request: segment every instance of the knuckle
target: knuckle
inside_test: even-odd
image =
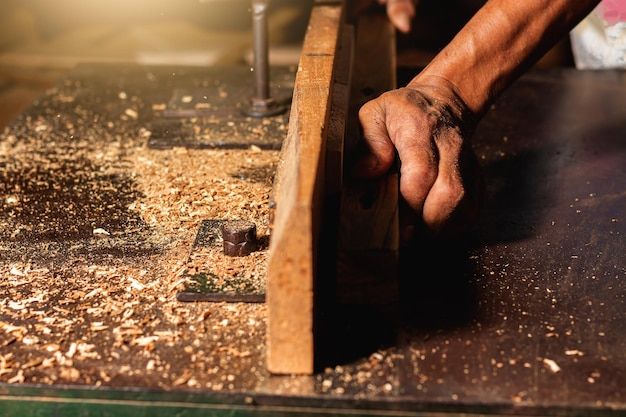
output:
[[[434,183],[437,174],[435,165],[429,162],[425,162],[421,164],[413,164],[405,168],[403,166],[404,175],[409,178],[418,185],[423,186],[430,186]]]
[[[406,88],[397,88],[399,89],[392,90],[385,93],[380,96],[385,101],[393,103],[399,106],[410,107],[414,107],[415,97],[416,92],[410,89]]]
[[[452,133],[452,134],[449,135],[449,139],[448,140],[452,148],[459,151],[462,149],[464,142],[462,135],[455,128]]]
[[[378,158],[385,162],[392,162],[394,157],[395,153],[394,147],[386,140],[380,137],[369,136],[365,138],[371,151],[376,154]]]
[[[404,199],[408,204],[409,206],[415,210],[419,210],[423,206],[426,199],[428,190],[421,187],[417,184],[412,184],[401,178],[400,188],[400,192]]]
[[[385,114],[384,107],[380,100],[381,99],[375,99],[366,103],[359,109],[358,116],[359,120],[364,127],[367,126],[380,125],[385,122]]]
[[[462,137],[454,132],[447,132],[434,135],[434,139],[441,153],[447,155],[452,161],[459,162],[463,148],[464,142]]]
[[[465,187],[463,185],[460,181],[453,180],[451,181],[446,181],[441,184],[440,192],[442,196],[449,205],[453,207],[457,206],[462,202],[465,197],[466,193]]]
[[[366,121],[373,112],[373,108],[374,104],[370,101],[366,103],[359,109],[359,117],[362,121],[364,120]]]

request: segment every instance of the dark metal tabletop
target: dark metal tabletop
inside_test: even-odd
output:
[[[587,416],[591,415],[626,415],[626,73],[618,71],[595,72],[562,70],[530,73],[521,78],[494,105],[476,131],[473,144],[484,171],[486,187],[485,206],[476,229],[462,243],[424,241],[409,253],[403,253],[400,286],[400,302],[396,305],[358,303],[342,306],[333,338],[329,366],[312,377],[272,377],[263,370],[263,332],[254,335],[259,355],[220,364],[211,378],[218,380],[236,370],[242,383],[218,390],[165,387],[151,383],[149,374],[136,375],[132,384],[105,384],[98,388],[85,385],[0,385],[0,409],[3,415],[23,415],[36,412],[51,415],[81,415],[85,412],[121,415],[288,415],[415,415],[434,416],[458,414]],[[263,305],[244,310],[254,318],[264,320]],[[146,95],[157,94],[157,84]]]

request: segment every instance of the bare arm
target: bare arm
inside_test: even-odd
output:
[[[526,69],[591,10],[600,0],[490,0],[420,74],[415,77],[406,87],[388,92],[364,105],[359,115],[368,152],[355,167],[357,175],[368,177],[382,175],[391,167],[397,150],[401,163],[400,192],[421,222],[434,231],[462,226],[477,212],[477,165],[468,141],[478,120],[497,96]]]
[[[471,110],[481,115],[490,101],[496,96],[570,30],[598,4],[600,0],[526,0],[522,1],[510,0],[491,0],[484,6],[413,82],[418,83],[426,77],[431,76],[442,77],[456,87],[461,97]]]

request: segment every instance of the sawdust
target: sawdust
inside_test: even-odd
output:
[[[51,91],[40,104],[0,136],[0,286],[0,381],[11,383],[78,384],[120,386],[132,385],[167,388],[181,386],[217,389],[252,388],[258,381],[239,377],[241,368],[253,373],[263,371],[265,312],[264,305],[184,304],[175,301],[176,291],[183,287],[192,244],[202,220],[212,218],[253,220],[262,236],[268,234],[268,200],[278,151],[240,150],[190,150],[179,148],[153,151],[145,145],[152,132],[140,121],[141,108],[150,107],[128,89],[113,94],[118,99],[123,98],[118,111],[100,115],[83,106],[84,101],[71,86]],[[225,277],[243,274],[265,276],[265,251],[243,258],[227,258],[216,253],[192,259],[198,269],[209,269]],[[220,371],[229,368],[228,376]]]

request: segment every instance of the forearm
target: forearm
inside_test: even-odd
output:
[[[540,57],[598,4],[600,0],[490,0],[455,37],[412,82],[418,84],[441,80],[453,88],[473,113],[477,115],[483,114],[493,99],[525,70]]]

